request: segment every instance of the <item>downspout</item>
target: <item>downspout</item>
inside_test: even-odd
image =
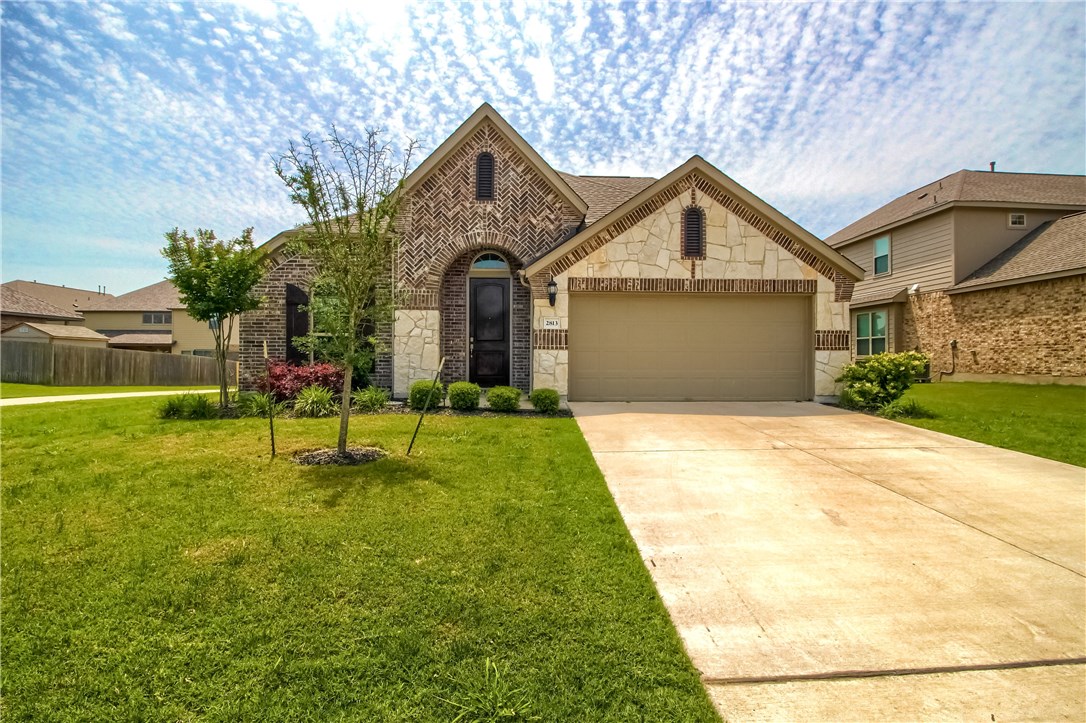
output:
[[[534,388],[534,298],[531,292],[531,286],[527,279],[523,269],[518,269],[516,273],[517,278],[521,285],[529,290],[529,314],[530,318],[529,331],[529,389],[525,390],[529,395]]]
[[[957,340],[952,340],[950,344],[952,365],[950,371],[939,371],[939,381],[942,381],[943,375],[953,375],[956,370],[956,360],[958,343]]]

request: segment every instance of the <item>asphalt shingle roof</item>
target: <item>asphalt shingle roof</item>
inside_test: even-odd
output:
[[[130,346],[167,346],[173,344],[172,335],[167,333],[124,333],[115,335],[109,337],[109,346],[123,345]]]
[[[26,326],[36,329],[54,338],[82,339],[99,340],[106,340],[107,337],[91,329],[81,326],[25,322]]]
[[[79,309],[90,302],[113,298],[114,294],[107,294],[96,291],[72,287],[21,280],[13,280],[2,285],[68,310]]]
[[[1086,272],[1086,212],[1080,212],[1043,224],[994,258],[954,287],[955,290],[1080,269]]]
[[[645,177],[595,176],[580,176],[559,172],[559,174],[588,205],[585,220],[585,225],[590,225],[653,183],[658,179]]]
[[[988,202],[1014,204],[1050,204],[1058,206],[1086,206],[1086,176],[1011,173],[962,170],[903,195],[828,237],[825,242],[833,248],[863,236],[876,229],[902,221],[921,213],[956,202]]]
[[[84,311],[168,311],[175,308],[182,308],[177,290],[169,280],[165,280],[109,299],[103,299],[97,302],[90,302],[81,309]]]
[[[29,295],[3,284],[0,288],[0,311],[9,314],[54,319],[83,320],[82,316],[69,309],[64,309],[38,298]]]

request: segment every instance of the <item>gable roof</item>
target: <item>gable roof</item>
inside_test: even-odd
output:
[[[5,335],[9,334],[14,335],[12,331],[22,326],[26,326],[37,330],[53,338],[81,339],[86,340],[107,340],[106,336],[84,326],[71,326],[55,324],[24,322],[4,332]]]
[[[40,283],[36,281],[13,280],[2,285],[42,300],[66,310],[78,309],[90,301],[95,301],[105,298],[113,298],[114,295],[97,291],[44,283]]]
[[[24,293],[6,284],[0,286],[0,311],[7,314],[38,317],[45,319],[66,320],[82,320],[83,316],[70,309],[64,309],[41,299]]]
[[[167,311],[178,308],[184,308],[180,301],[178,291],[169,280],[164,280],[110,299],[104,299],[98,302],[88,304],[82,311]]]
[[[950,292],[979,290],[985,288],[1048,278],[1086,273],[1086,212],[1079,212],[1043,224],[1028,234],[949,290]]]
[[[907,193],[854,222],[828,237],[826,243],[836,248],[866,236],[874,232],[887,229],[918,217],[956,205],[1008,204],[1018,206],[1046,206],[1071,210],[1086,209],[1086,176],[1014,173],[962,170]]]
[[[552,186],[561,196],[583,215],[588,209],[588,204],[571,188],[570,184],[543,159],[489,103],[484,103],[466,120],[405,179],[402,191],[406,192],[424,180],[482,124],[488,121],[494,125]]]
[[[654,183],[657,179],[649,177],[599,176],[581,176],[560,172],[558,173],[589,206],[585,216],[585,224],[590,225],[631,197]]]
[[[696,154],[662,178],[650,184],[607,213],[594,223],[529,264],[522,272],[526,278],[537,274],[578,247],[585,243],[656,195],[692,173],[700,173],[718,186],[724,189],[739,202],[762,216],[809,250],[816,256],[854,280],[863,279],[864,270],[828,246],[809,232]]]

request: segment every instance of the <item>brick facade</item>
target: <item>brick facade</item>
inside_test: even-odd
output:
[[[960,374],[1086,377],[1086,276],[1071,277],[951,295],[937,292],[910,296],[904,307],[902,350],[918,349],[932,356],[932,373],[952,368],[950,341],[958,341],[956,372]]]

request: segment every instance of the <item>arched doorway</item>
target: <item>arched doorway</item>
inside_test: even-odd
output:
[[[498,252],[486,251],[476,256],[469,267],[467,278],[468,282],[468,380],[484,387],[509,385],[512,353],[511,270],[509,262]]]

